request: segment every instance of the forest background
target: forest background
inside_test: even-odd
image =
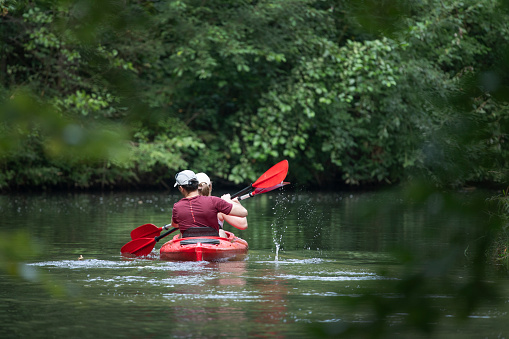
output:
[[[233,184],[252,182],[271,165],[283,159],[290,160],[289,180],[313,187],[362,187],[392,184],[422,175],[437,185],[451,187],[477,185],[502,187],[507,183],[509,150],[506,146],[509,121],[509,1],[476,0],[378,1],[271,0],[199,1],[194,0],[172,1],[73,1],[69,0],[25,1],[2,0],[0,18],[0,190],[9,191],[22,189],[83,188],[169,187],[176,172],[187,168],[210,173],[216,183]]]
[[[481,201],[466,207],[464,200],[451,198],[442,188],[480,187],[503,188],[508,184],[509,78],[509,0],[366,0],[360,1],[294,0],[153,1],[143,0],[0,0],[0,191],[7,193],[25,190],[69,190],[147,188],[168,189],[176,172],[185,169],[208,172],[214,181],[224,185],[252,182],[272,165],[286,158],[290,163],[289,181],[317,189],[382,187],[409,181],[408,201],[424,201],[438,193],[444,200],[443,209],[480,222],[473,232],[478,240],[470,247],[461,242],[465,229],[454,230],[442,258],[458,258],[468,261],[472,276],[458,291],[453,302],[464,306],[465,319],[494,289],[485,283],[486,262],[504,262],[509,267],[507,220],[509,208],[508,189],[491,204]],[[456,263],[422,259],[410,243],[402,262],[411,268],[396,291],[403,300],[383,300],[373,295],[370,304],[379,321],[373,322],[372,333],[380,333],[380,326],[392,327],[387,320],[391,312],[410,314],[409,325],[429,334],[434,325],[434,307],[421,304],[437,277],[447,280]],[[0,269],[19,277],[18,266],[34,246],[27,233],[6,233],[0,239]],[[401,203],[388,201],[383,213],[400,213]],[[467,247],[472,254],[463,259]],[[337,333],[337,327],[326,333]]]

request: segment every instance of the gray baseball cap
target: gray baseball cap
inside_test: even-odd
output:
[[[175,178],[176,182],[174,186],[175,187],[178,185],[187,185],[191,184],[192,180],[197,182],[198,180],[195,173],[193,171],[189,170],[185,170],[176,174]]]

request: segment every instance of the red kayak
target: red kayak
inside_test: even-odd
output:
[[[243,260],[248,252],[248,243],[244,240],[235,236],[233,233],[226,231],[227,238],[212,236],[208,236],[185,238],[179,238],[180,234],[175,236],[161,247],[160,252],[160,257],[162,260],[185,261],[212,261],[235,260]]]

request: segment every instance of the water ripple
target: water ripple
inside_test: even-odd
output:
[[[72,260],[50,261],[31,263],[27,264],[32,266],[47,267],[54,267],[75,269],[90,268],[109,268],[107,269],[123,268],[127,266],[134,266],[137,262],[135,261],[123,262],[106,260],[90,259],[85,260]]]
[[[359,276],[352,272],[352,273],[346,276],[345,275],[341,276],[317,276],[295,275],[288,274],[284,275],[278,275],[277,278],[286,279],[294,279],[303,281],[307,281],[311,280],[316,281],[345,281],[368,280],[383,280],[388,278],[372,274]]]

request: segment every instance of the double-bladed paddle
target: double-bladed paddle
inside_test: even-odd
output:
[[[166,225],[162,227],[158,227],[153,224],[145,224],[138,227],[131,231],[131,239],[133,240],[141,238],[153,238],[160,235],[160,234],[163,229],[166,230],[170,228],[171,224]],[[238,198],[239,201],[252,197],[259,194],[266,193],[289,184],[289,182],[281,182],[283,183],[266,188],[257,188],[252,192],[239,197]]]
[[[245,194],[250,191],[256,188],[269,188],[279,184],[283,182],[286,177],[288,170],[289,165],[287,160],[283,160],[273,166],[257,179],[254,183],[240,191],[236,193],[231,196],[232,199],[238,196]]]
[[[131,241],[124,245],[121,249],[121,254],[132,254],[138,256],[145,256],[151,253],[156,243],[161,239],[174,232],[178,230],[178,228],[173,228],[168,231],[160,235],[153,238],[141,238],[135,239]]]
[[[161,232],[164,228],[164,230],[168,230],[171,226],[171,224],[164,225],[163,227],[157,227],[156,225],[152,224],[144,224],[132,230],[130,234],[132,240],[140,238],[153,238],[160,235]]]

